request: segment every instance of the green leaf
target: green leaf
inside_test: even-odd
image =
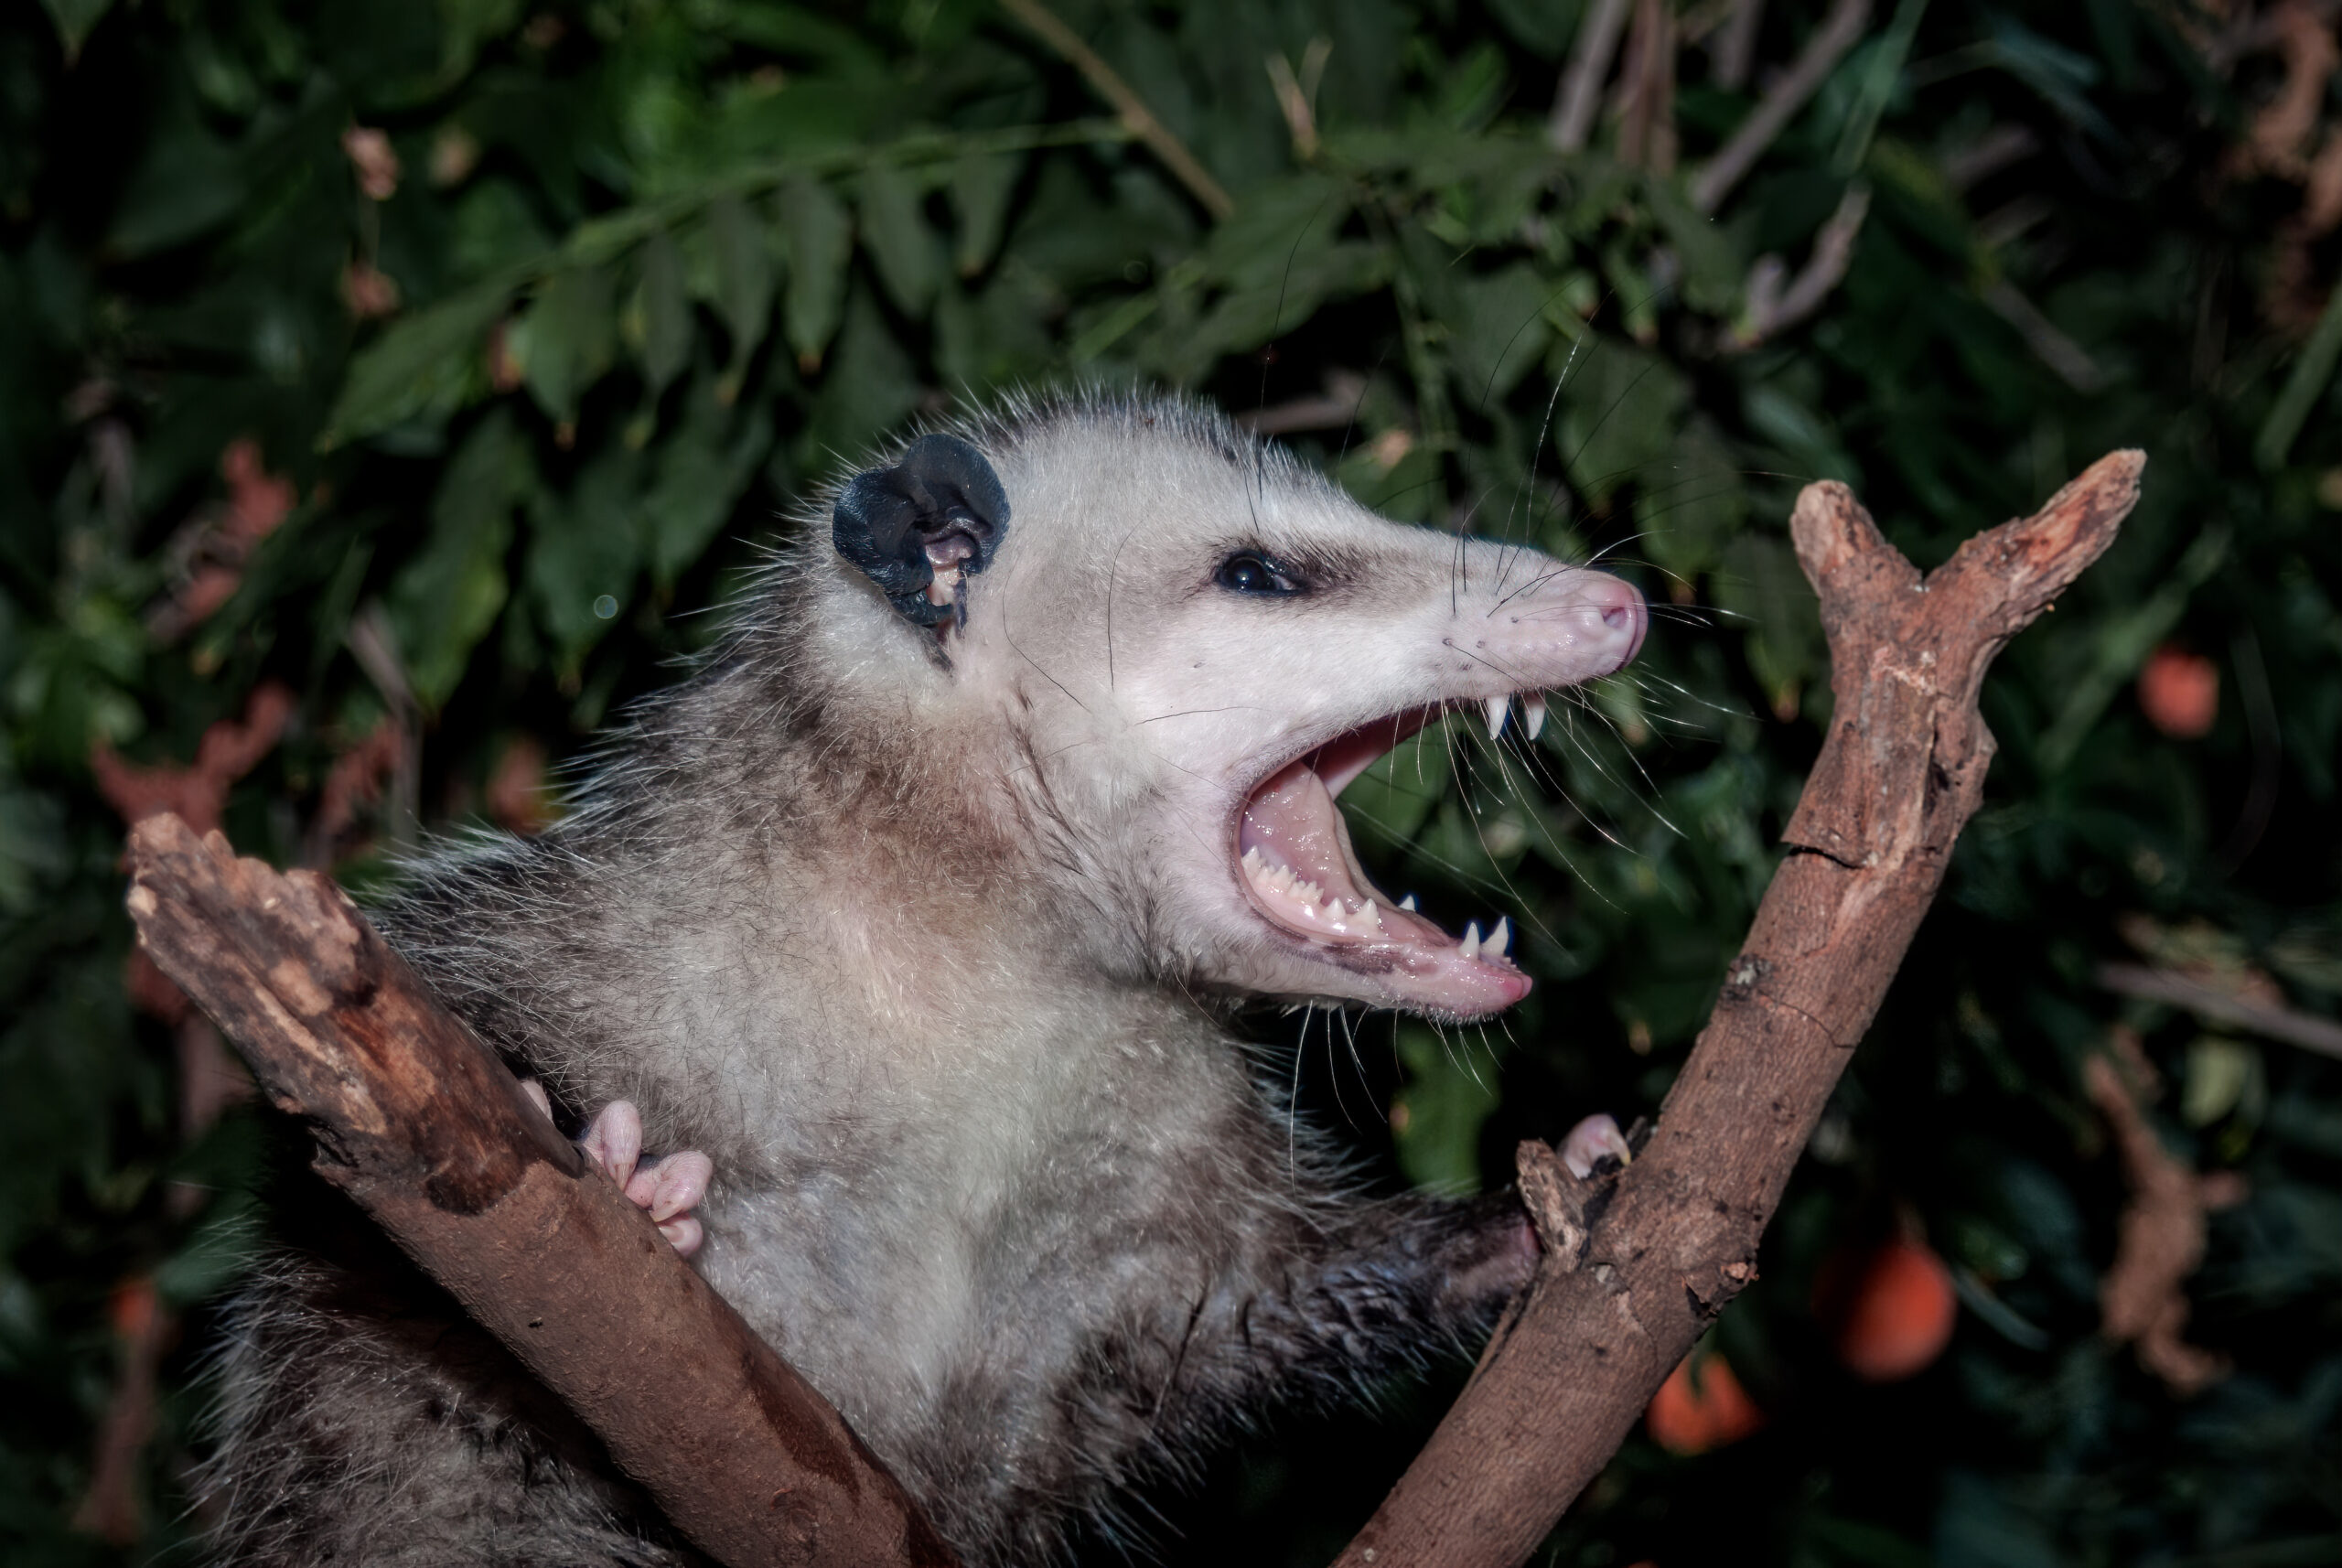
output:
[[[50,17],[69,64],[77,59],[81,48],[96,24],[111,9],[113,0],[42,0]]]
[[[618,444],[599,451],[579,472],[564,496],[542,489],[535,493],[531,510],[532,535],[522,573],[532,609],[555,645],[557,669],[565,679],[575,679],[586,651],[607,632],[631,600],[643,553],[639,491],[642,455]]]
[[[702,378],[672,437],[655,455],[655,471],[640,505],[652,581],[664,591],[702,555],[716,532],[730,516],[771,443],[772,422],[765,411],[752,408],[734,414],[711,379]]]
[[[1741,302],[1750,264],[1735,230],[1694,210],[1674,185],[1654,180],[1648,195],[1651,210],[1667,235],[1681,265],[1681,286],[1685,302],[1696,310],[1722,316],[1735,311]]]
[[[424,547],[392,579],[385,601],[417,700],[430,712],[441,707],[460,682],[474,647],[494,624],[506,601],[509,587],[504,563],[512,540],[512,511],[535,478],[530,452],[507,407],[498,407],[479,423],[448,465],[432,509],[431,533]]]
[[[1398,1030],[1398,1054],[1409,1080],[1394,1099],[1390,1123],[1402,1172],[1416,1187],[1445,1196],[1469,1196],[1480,1188],[1479,1132],[1500,1101],[1496,1061],[1465,1043],[1463,1035],[1445,1038],[1427,1027],[1409,1023]]]
[[[32,911],[44,886],[64,875],[71,868],[71,859],[64,838],[65,816],[61,803],[51,796],[12,787],[0,787],[0,913],[16,917]]]
[[[693,323],[681,250],[668,234],[660,233],[644,243],[636,259],[636,285],[620,322],[621,335],[639,360],[650,398],[655,401],[689,361],[693,337]]]
[[[920,191],[899,167],[879,161],[865,170],[858,191],[863,239],[891,299],[907,315],[917,318],[927,314],[944,270],[938,242],[920,212]]]
[[[785,306],[786,334],[801,367],[809,371],[818,367],[843,315],[853,231],[846,208],[824,183],[808,177],[791,181],[776,195],[775,203],[784,237],[790,271]]]
[[[1004,232],[1009,203],[1026,160],[1016,154],[974,154],[962,156],[952,164],[949,191],[957,227],[954,263],[962,277],[973,277],[983,272],[998,248]]]
[[[1490,0],[1489,12],[1516,40],[1531,52],[1548,59],[1558,59],[1576,33],[1584,7],[1583,0]]]
[[[1747,498],[1743,478],[1718,435],[1707,421],[1696,418],[1680,432],[1665,455],[1644,467],[1638,478],[1635,517],[1651,557],[1686,584],[1714,565],[1726,542],[1738,532],[1746,513]]]
[[[803,467],[825,468],[840,455],[859,453],[882,437],[916,407],[920,391],[916,367],[894,338],[867,286],[856,289],[847,307],[837,354],[822,385],[820,399],[803,439]]]
[[[714,202],[708,210],[704,232],[710,274],[710,296],[731,338],[730,367],[736,381],[768,329],[775,284],[775,256],[767,227],[743,201],[728,199]]]
[[[1609,338],[1589,334],[1572,349],[1557,349],[1553,372],[1562,376],[1564,410],[1555,437],[1574,485],[1599,506],[1617,487],[1668,452],[1691,389],[1684,376],[1659,358]]]
[[[2221,1120],[2240,1104],[2261,1078],[2261,1060],[2257,1048],[2239,1041],[2207,1036],[2199,1038],[2188,1047],[2180,1111],[2189,1126],[2201,1128]]]
[[[392,324],[353,360],[318,446],[328,449],[413,422],[436,424],[486,392],[487,382],[482,352],[487,333],[510,303],[511,285],[501,280],[493,280]]]
[[[2214,524],[2200,532],[2144,602],[2100,618],[2091,628],[2092,657],[2087,668],[2067,684],[2055,720],[2042,732],[2036,756],[2044,768],[2055,773],[2069,763],[2116,693],[2136,674],[2152,650],[2182,621],[2192,596],[2227,561],[2232,538],[2229,529]]]
[[[1458,376],[1458,395],[1466,407],[1486,408],[1501,403],[1528,371],[1540,364],[1552,332],[1543,314],[1561,286],[1525,263],[1517,263],[1495,273],[1475,276],[1457,285],[1453,354]]]
[[[439,72],[442,81],[455,81],[469,71],[482,47],[516,30],[524,11],[524,0],[439,0],[438,8],[441,20],[442,55]]]
[[[1807,403],[1777,381],[1751,387],[1743,399],[1743,413],[1753,430],[1776,444],[1789,459],[1798,478],[1837,479],[1860,490],[1864,480],[1860,470],[1826,420]]]
[[[610,368],[614,356],[617,327],[614,305],[615,281],[611,273],[603,267],[580,267],[553,274],[508,336],[508,347],[532,397],[549,417],[561,424],[575,423],[582,395]]]
[[[1787,541],[1763,535],[1743,534],[1725,546],[1715,582],[1718,603],[1746,627],[1748,665],[1772,702],[1778,717],[1794,715],[1802,688],[1825,668],[1826,648],[1816,597]]]
[[[229,220],[248,199],[249,181],[244,160],[236,148],[216,136],[190,117],[172,125],[167,134],[158,136],[123,192],[107,241],[107,248],[121,257],[137,257],[186,243]]]

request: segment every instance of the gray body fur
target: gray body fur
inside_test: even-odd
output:
[[[1061,1552],[1068,1528],[1280,1397],[1341,1391],[1483,1328],[1534,1258],[1516,1207],[1356,1197],[1327,1151],[1291,1125],[1226,1019],[1245,995],[1317,996],[1473,1013],[1391,991],[1391,978],[1326,964],[1247,912],[1228,862],[1230,803],[1300,746],[1402,708],[1585,678],[1557,664],[1500,673],[1455,642],[1499,589],[1552,607],[1585,572],[1375,520],[1315,476],[1185,404],[1099,399],[1008,413],[964,432],[996,465],[1016,513],[995,565],[970,584],[967,626],[940,637],[906,624],[808,528],[706,669],[639,711],[568,819],[538,839],[474,843],[426,864],[380,922],[445,999],[575,1116],[618,1098],[640,1106],[650,1149],[703,1149],[716,1164],[699,1268],[895,1467],[972,1565],[1041,1562]],[[223,1556],[246,1563],[666,1563],[692,1557],[542,1391],[395,1260],[290,1255],[248,1296],[227,1360],[221,1444],[205,1476]],[[1307,604],[1231,605],[1210,583],[1219,552],[1251,540],[1307,563],[1321,588]],[[1396,629],[1404,645],[1379,657],[1358,639]]]

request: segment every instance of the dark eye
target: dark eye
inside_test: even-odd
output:
[[[1270,558],[1256,551],[1241,551],[1230,555],[1220,564],[1215,574],[1216,584],[1230,591],[1244,594],[1284,596],[1301,593],[1301,585],[1285,570]]]

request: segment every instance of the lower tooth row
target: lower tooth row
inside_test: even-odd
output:
[[[1338,897],[1328,896],[1314,882],[1299,878],[1289,866],[1267,865],[1257,847],[1246,850],[1241,865],[1256,886],[1302,904],[1305,908],[1329,920],[1337,931],[1348,932],[1346,922],[1380,935],[1383,929],[1374,900],[1349,907]],[[1501,918],[1484,939],[1477,922],[1469,923],[1458,948],[1466,959],[1504,960],[1508,955],[1510,938],[1509,918]],[[1399,907],[1412,911],[1415,905],[1412,894]]]
[[[1363,931],[1380,934],[1382,928],[1378,908],[1371,899],[1354,906],[1346,904],[1338,896],[1328,895],[1316,882],[1300,878],[1289,866],[1268,866],[1256,848],[1247,850],[1242,861],[1243,869],[1256,886],[1302,905],[1306,911],[1327,920],[1338,933],[1348,934],[1353,926]]]

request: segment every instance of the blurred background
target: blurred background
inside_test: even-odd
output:
[[[268,1173],[300,1159],[199,1016],[131,951],[119,859],[124,820],[166,805],[252,853],[375,886],[421,835],[474,823],[532,832],[560,814],[559,766],[708,640],[800,491],[886,435],[1013,387],[1099,381],[1187,388],[1280,437],[1388,515],[1604,557],[1663,607],[1640,662],[1509,755],[1430,744],[1356,785],[1346,802],[1368,859],[1450,925],[1509,911],[1540,990],[1499,1028],[1445,1034],[1389,1020],[1259,1020],[1312,1113],[1344,1130],[1379,1181],[1461,1191],[1508,1181],[1516,1140],[1656,1108],[1745,929],[1831,705],[1821,634],[1784,528],[1801,483],[1843,478],[1923,567],[2119,445],[2149,450],[2145,498],[2110,556],[2000,660],[1983,699],[2003,749],[1939,905],[1813,1143],[1746,1294],[1548,1545],[1555,1564],[2191,1565],[2342,1563],[2342,440],[2333,381],[2342,341],[2342,116],[2333,0],[2092,0],[2055,7],[1911,0],[900,0],[857,7],[753,0],[45,0],[0,11],[0,1553],[27,1566],[193,1561],[183,1472],[202,1448],[207,1346],[262,1234]],[[1453,1393],[1458,1369],[1380,1391],[1374,1419],[1287,1414],[1139,1513],[1165,1563],[1319,1564],[1361,1521]]]

